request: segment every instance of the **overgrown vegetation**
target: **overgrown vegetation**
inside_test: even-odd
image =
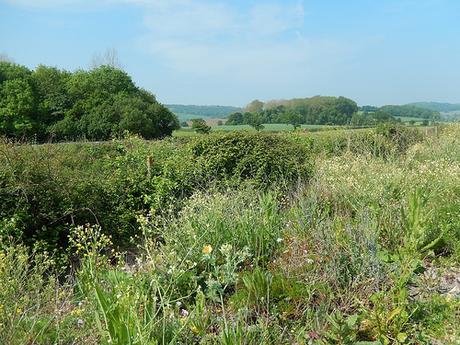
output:
[[[103,144],[18,145],[5,141],[1,146],[0,191],[2,202],[0,212],[0,335],[5,344],[287,344],[456,344],[460,339],[460,303],[458,290],[437,286],[432,272],[456,272],[460,265],[460,127],[453,125],[426,134],[391,123],[376,129],[312,133],[254,134],[237,133],[149,143],[135,137]]]

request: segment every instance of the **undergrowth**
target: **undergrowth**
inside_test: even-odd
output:
[[[86,188],[87,202],[99,202],[112,207],[106,216],[114,222],[123,218],[132,227],[131,246],[120,247],[118,230],[108,231],[106,223],[88,216],[81,225],[74,219],[60,224],[66,247],[66,266],[59,265],[59,257],[37,240],[22,244],[20,240],[26,228],[23,213],[8,214],[6,205],[2,209],[0,252],[0,335],[4,344],[376,344],[456,344],[460,339],[460,299],[433,290],[421,299],[412,296],[411,291],[429,267],[459,268],[460,254],[460,130],[457,125],[439,130],[439,137],[395,139],[390,128],[371,134],[393,143],[391,155],[346,144],[340,154],[310,154],[307,162],[289,155],[278,162],[291,160],[304,163],[308,177],[279,175],[281,185],[256,183],[259,170],[252,164],[269,164],[257,155],[248,160],[251,177],[243,181],[240,169],[221,169],[220,165],[237,157],[237,153],[223,149],[220,156],[211,151],[207,157],[210,169],[205,188],[177,189],[176,182],[185,185],[201,174],[186,176],[174,168],[181,156],[193,153],[201,157],[216,138],[207,138],[201,143],[186,143],[191,150],[178,149],[173,142],[157,143],[165,150],[140,170],[152,146],[143,142],[117,143],[117,150],[128,150],[120,156],[111,145],[93,148],[94,172],[104,172],[105,165],[99,162],[109,159],[114,170],[104,175],[107,185],[119,180],[96,197]],[[28,196],[37,172],[30,170],[25,176],[10,164],[8,170],[2,170],[3,185],[20,198]],[[56,180],[46,183],[49,188],[65,182],[70,194],[88,175],[66,183],[59,172],[51,169],[47,173]],[[216,185],[210,176],[214,174],[227,176],[226,183]],[[160,197],[161,192],[181,204],[170,204]],[[119,194],[122,201],[100,200],[101,195],[108,198]],[[63,161],[56,161],[48,167],[60,167],[66,172]],[[171,176],[181,176],[181,181],[172,182]],[[121,212],[120,205],[131,205]],[[194,162],[183,163],[190,168]]]

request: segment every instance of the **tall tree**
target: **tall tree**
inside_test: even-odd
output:
[[[2,83],[0,90],[0,133],[3,135],[18,136],[22,136],[30,134],[33,128],[32,115],[35,109],[35,101],[32,88],[28,82],[22,79],[11,79]]]
[[[264,103],[258,100],[254,100],[246,106],[245,111],[245,112],[249,112],[254,113],[261,112],[264,108]]]

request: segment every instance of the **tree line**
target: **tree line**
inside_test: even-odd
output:
[[[344,97],[330,97],[316,96],[311,98],[288,100],[290,101],[275,101],[264,103],[258,100],[253,101],[246,107],[244,112],[237,112],[230,115],[226,124],[231,125],[250,125],[257,128],[263,123],[280,123],[291,124],[295,127],[305,124],[326,125],[344,125],[349,124],[351,117],[359,110],[356,102]]]
[[[256,100],[252,101],[242,112],[236,112],[230,115],[226,123],[228,125],[250,125],[257,129],[263,128],[263,124],[279,123],[290,124],[296,128],[302,124],[313,125],[341,125],[364,126],[372,126],[386,122],[401,122],[400,117],[411,117],[430,120],[438,120],[440,116],[439,112],[407,105],[402,106],[394,105],[390,105],[381,107],[365,106],[359,108],[353,100],[343,97],[332,97],[317,96],[309,98],[263,102]]]
[[[164,104],[168,109],[180,117],[180,115],[192,115],[197,116],[197,118],[203,117],[212,118],[223,118],[234,112],[241,111],[242,109],[238,107],[231,106],[227,106],[211,105],[210,106],[204,105],[191,105],[169,104]]]
[[[0,65],[0,135],[16,138],[28,138],[35,137],[39,142],[53,138],[57,140],[71,140],[85,138],[92,140],[106,140],[122,134],[127,131],[134,134],[138,134],[147,139],[158,138],[171,135],[172,131],[179,128],[179,122],[176,116],[156,100],[155,96],[149,92],[136,86],[129,75],[122,70],[108,65],[99,66],[88,71],[82,70],[71,72],[41,65],[34,70],[14,63],[3,61]]]

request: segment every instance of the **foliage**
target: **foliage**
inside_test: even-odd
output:
[[[67,247],[68,225],[100,224],[105,231],[110,231],[116,245],[126,245],[130,238],[137,234],[137,216],[151,211],[166,212],[171,208],[180,209],[182,201],[195,191],[205,189],[211,184],[220,188],[237,187],[241,184],[248,182],[259,188],[266,188],[277,179],[285,179],[286,185],[310,176],[311,166],[306,150],[299,146],[275,137],[249,134],[231,134],[223,137],[200,137],[187,144],[174,143],[166,141],[149,143],[135,137],[103,144],[66,144],[35,146],[28,145],[16,146],[8,141],[0,146],[0,193],[2,201],[0,205],[0,219],[14,220],[21,239],[30,245],[36,241],[44,241],[54,250]],[[234,141],[235,147],[227,146]]]
[[[437,112],[448,112],[459,111],[460,109],[460,104],[443,103],[437,102],[418,102],[416,103],[411,103],[410,105],[420,108],[422,108],[430,110]]]
[[[192,126],[191,126],[193,130],[200,134],[209,134],[211,130],[211,127],[208,125],[207,124],[205,120],[201,119],[193,119],[192,122]]]
[[[419,118],[436,120],[440,119],[440,112],[424,108],[411,105],[387,105],[380,108],[381,111],[386,112],[393,116],[401,116]]]
[[[67,140],[85,138],[96,140],[105,140],[120,135],[126,131],[141,135],[146,138],[158,138],[171,135],[172,131],[179,128],[178,120],[170,111],[157,102],[154,96],[146,91],[138,88],[124,71],[108,66],[101,66],[88,71],[77,71],[72,73],[51,67],[39,66],[32,72],[25,67],[6,62],[0,62],[0,134],[8,137],[29,138],[34,136],[42,142],[53,136],[59,140]]]
[[[301,124],[323,124],[342,125],[349,124],[353,114],[357,112],[358,108],[355,102],[343,97],[327,97],[315,96],[315,97],[303,99],[295,99],[287,101],[273,101],[265,103],[258,101],[254,101],[246,108],[244,113],[238,112],[231,114],[228,118],[227,125],[235,125],[259,123],[282,123],[291,124],[295,127]]]
[[[310,176],[312,168],[307,149],[275,136],[260,134],[249,135],[244,133],[231,133],[220,136],[213,136],[193,143],[191,147],[194,160],[196,160],[200,174],[204,180],[226,180],[237,186],[245,180],[254,181],[260,186],[268,186],[273,182],[282,180],[288,183],[297,182],[298,179],[306,179]]]
[[[3,200],[0,227],[0,331],[6,344],[80,343],[85,344],[379,344],[456,344],[460,338],[460,302],[455,291],[448,294],[431,281],[433,272],[458,268],[460,256],[458,211],[460,207],[460,139],[458,126],[442,127],[421,139],[418,131],[396,126],[385,126],[377,130],[339,131],[306,135],[297,131],[282,135],[242,134],[202,136],[177,142],[169,140],[152,143],[133,137],[108,144],[85,144],[35,146],[4,144],[0,186]],[[62,212],[52,193],[68,200],[85,200],[90,205],[103,201],[108,203],[99,209],[98,218],[101,224],[76,224],[82,221],[75,212],[75,225],[59,224],[67,239],[71,267],[61,274],[43,242],[36,240],[27,247],[20,243],[18,234],[25,230],[25,201],[17,210],[14,203],[23,197],[37,207],[42,204],[48,207],[32,214],[35,220],[45,213]],[[123,224],[133,216],[133,246],[124,251],[117,247],[118,223]],[[314,161],[315,166],[305,178],[295,184],[302,171],[296,165],[302,162],[309,166]],[[385,149],[394,148],[390,155],[376,154],[377,140]],[[241,150],[245,147],[245,156],[239,156],[228,148],[232,141]],[[263,170],[266,161],[273,161],[278,170]],[[241,176],[234,168],[240,166],[253,173]],[[331,143],[345,142],[342,148],[330,151]],[[257,179],[259,169],[271,179]],[[291,162],[297,173],[284,174],[277,171],[290,171]],[[58,189],[71,179],[65,193]],[[86,178],[90,187],[80,187]],[[265,144],[252,150],[257,141]],[[40,180],[49,176],[53,183]],[[272,158],[276,155],[283,155],[279,161]]]
[[[355,113],[350,120],[350,124],[354,126],[375,126],[381,123],[390,122],[394,122],[398,121],[392,116],[390,114],[380,110],[378,110],[373,112]]]

